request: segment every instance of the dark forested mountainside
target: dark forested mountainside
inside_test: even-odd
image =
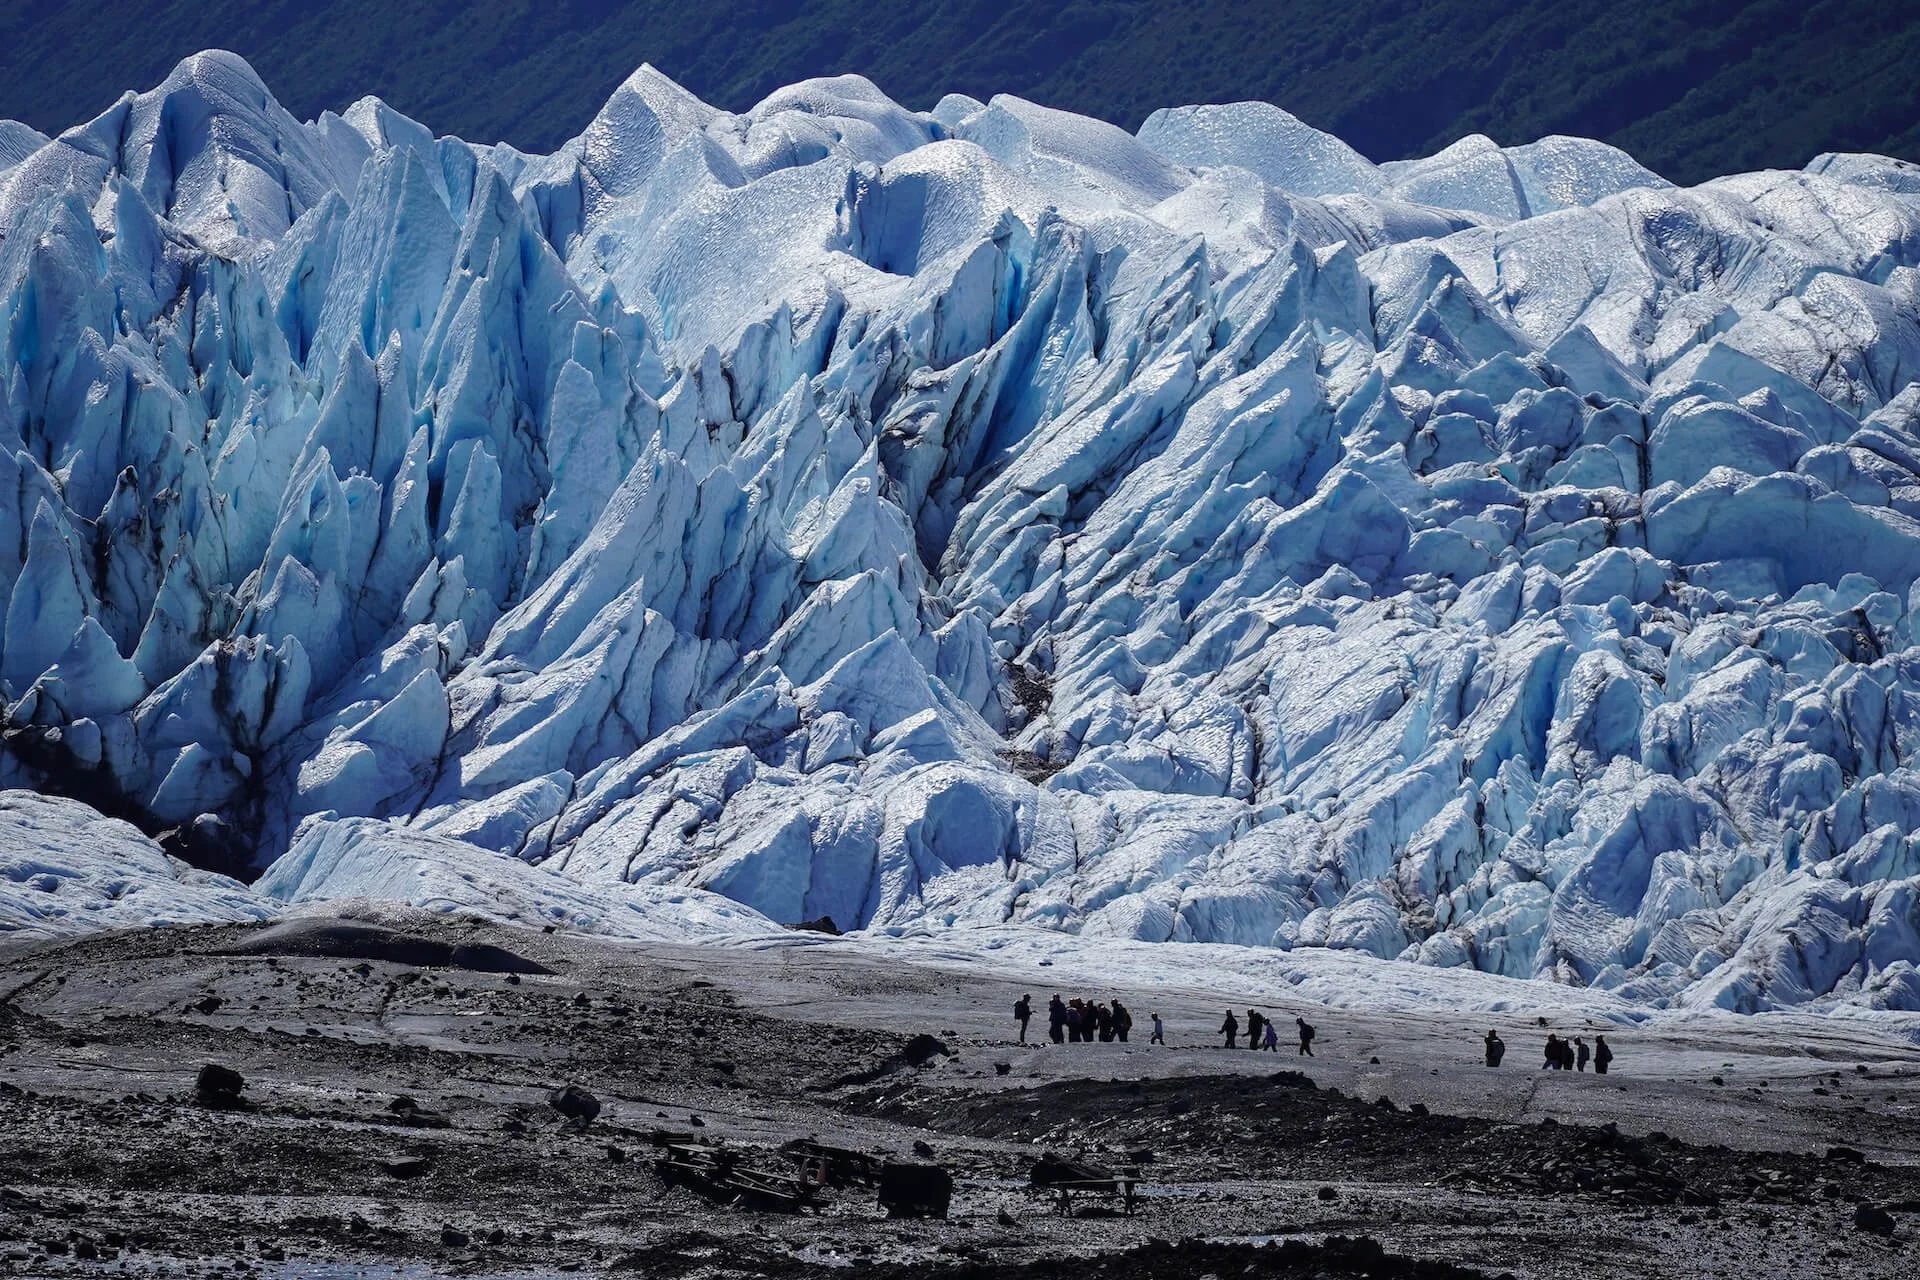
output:
[[[1822,150],[1871,150],[1920,160],[1920,4],[1859,0],[1360,0],[1343,6],[1297,0],[950,1],[877,5],[865,0],[740,0],[724,5],[624,3],[619,0],[433,0],[404,6],[378,0],[150,0],[137,6],[0,0],[0,114],[52,132],[97,114],[126,87],[150,88],[182,56],[213,46],[245,54],[288,107],[307,117],[371,91],[438,130],[542,152],[562,143],[636,65],[648,61],[716,105],[742,111],[768,91],[806,77],[859,71],[909,107],[929,107],[944,92],[1008,92],[1135,128],[1154,107],[1209,101],[1270,100],[1381,161],[1429,153],[1470,131],[1515,144],[1554,132],[1604,138],[1679,183],[1757,167],[1797,167]]]

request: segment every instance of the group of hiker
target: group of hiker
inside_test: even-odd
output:
[[[1249,1008],[1246,1012],[1246,1046],[1253,1050],[1278,1051],[1278,1035],[1275,1022],[1257,1010]],[[1298,1037],[1297,1055],[1313,1056],[1312,1042],[1316,1034],[1315,1028],[1298,1016],[1295,1020]],[[1223,1048],[1233,1049],[1237,1047],[1240,1024],[1233,1010],[1227,1009],[1220,1031],[1224,1038]]]
[[[1076,997],[1065,1001],[1056,992],[1048,1005],[1048,1036],[1053,1043],[1128,1042],[1134,1024],[1132,1014],[1117,997],[1106,1003]],[[1591,1048],[1579,1035],[1569,1039],[1551,1033],[1546,1039],[1544,1069],[1585,1072],[1590,1061],[1596,1074],[1606,1075],[1614,1056],[1603,1035],[1594,1035]],[[1257,1009],[1245,1010],[1245,1042],[1247,1049],[1277,1051],[1279,1043],[1277,1024]],[[1239,1048],[1242,1022],[1234,1010],[1228,1009],[1219,1030],[1226,1049]],[[1025,1045],[1033,1009],[1031,995],[1022,995],[1012,1010],[1019,1029],[1019,1042]],[[1484,1035],[1486,1066],[1500,1067],[1507,1046],[1494,1029]],[[1313,1056],[1314,1025],[1296,1016],[1297,1056]],[[1159,1013],[1152,1011],[1150,1044],[1165,1045],[1164,1023]]]
[[[1545,1044],[1543,1069],[1585,1072],[1590,1060],[1597,1075],[1607,1074],[1614,1055],[1604,1036],[1596,1034],[1591,1049],[1583,1037],[1576,1036],[1569,1039],[1550,1033]],[[1496,1031],[1490,1029],[1484,1038],[1486,1066],[1499,1068],[1504,1057],[1505,1044]]]
[[[1128,1042],[1134,1022],[1132,1014],[1117,997],[1106,1003],[1076,998],[1064,1001],[1056,992],[1051,998],[1048,1010],[1049,1039],[1054,1043]],[[1033,1013],[1031,995],[1023,995],[1014,1007],[1014,1015],[1019,1027],[1019,1041],[1026,1044],[1029,1023]],[[1163,1028],[1158,1013],[1150,1015],[1154,1027],[1149,1043],[1164,1044]]]
[[[1591,1058],[1595,1074],[1606,1075],[1614,1055],[1603,1035],[1596,1035],[1591,1050],[1582,1036],[1569,1040],[1550,1033],[1546,1042],[1543,1069],[1585,1071]]]

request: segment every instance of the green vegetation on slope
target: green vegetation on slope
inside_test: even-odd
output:
[[[122,8],[0,0],[0,113],[51,132],[96,115],[124,88],[153,86],[181,56],[209,46],[247,55],[288,108],[305,117],[373,92],[438,130],[544,152],[578,131],[635,65],[649,61],[715,105],[742,111],[773,88],[811,76],[857,70],[908,106],[929,107],[943,92],[1010,93],[1135,127],[1156,106],[1266,98],[1381,160],[1427,154],[1474,130],[1511,144],[1554,132],[1603,137],[1680,183],[1765,166],[1797,167],[1822,150],[1867,150],[1920,158],[1920,4],[1862,0],[1361,0],[1343,5],[1286,0],[973,0],[885,5],[866,0],[746,0],[706,5],[610,0],[430,0],[406,7],[381,0],[156,0]]]

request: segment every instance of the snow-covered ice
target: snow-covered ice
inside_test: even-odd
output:
[[[1023,935],[1329,951],[1562,983],[1624,1008],[1920,1010],[1920,171],[1857,154],[1677,189],[1605,145],[1560,137],[1507,148],[1473,136],[1428,159],[1381,165],[1261,103],[1158,111],[1137,135],[1008,96],[908,112],[857,76],[792,85],[741,116],[715,110],[646,67],[553,156],[438,137],[374,99],[299,123],[237,56],[210,52],[57,139],[0,123],[0,682],[8,728],[0,785],[107,798],[185,850],[222,852],[264,875],[253,888],[184,871],[151,840],[63,801],[7,796],[5,928],[237,918],[351,896],[644,936],[748,938],[819,915],[874,935]]]

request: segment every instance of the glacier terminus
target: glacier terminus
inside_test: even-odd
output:
[[[1649,1008],[1920,1010],[1920,167],[1862,154],[1676,188],[1610,146],[1561,136],[1507,148],[1475,135],[1427,159],[1379,164],[1263,103],[1162,109],[1136,133],[1006,96],[908,111],[852,75],[783,88],[743,115],[716,111],[646,66],[552,156],[440,137],[374,99],[300,123],[239,57],[209,52],[56,138],[0,123],[0,786],[0,935],[270,916],[302,903],[363,896],[675,937],[819,919],[879,934],[1018,927],[1098,938],[1341,951],[1586,987]]]

